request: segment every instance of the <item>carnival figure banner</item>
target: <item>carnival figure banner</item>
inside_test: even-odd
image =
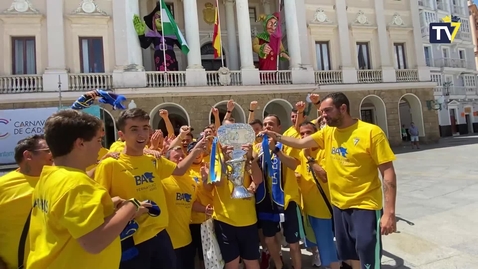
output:
[[[259,60],[259,70],[269,70],[273,71],[278,70],[278,60],[290,60],[288,53],[285,50],[282,43],[282,32],[280,26],[280,15],[277,11],[276,13],[268,15],[261,15],[258,21],[263,22],[264,31],[256,35],[256,36],[253,40],[253,51],[258,54]]]
[[[189,53],[189,48],[183,35],[177,26],[171,13],[164,2],[162,0],[157,2],[155,9],[145,17],[143,22],[138,15],[134,15],[133,22],[134,26],[139,38],[140,44],[143,49],[148,49],[152,44],[154,47],[154,53],[155,71],[178,71],[179,69],[178,63],[174,49],[175,45],[179,47],[184,54]]]

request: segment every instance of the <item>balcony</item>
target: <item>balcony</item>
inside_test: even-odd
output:
[[[382,75],[382,71],[380,70],[359,70],[358,69],[357,74],[358,83],[373,83],[382,82],[383,80]]]
[[[464,8],[460,6],[454,5],[452,9],[452,13],[459,16],[463,16],[465,15]]]
[[[456,38],[457,39],[459,39],[463,41],[471,41],[471,33],[460,31],[458,31]]]
[[[315,71],[315,83],[319,85],[330,84],[342,84],[343,82],[342,72],[338,70],[333,70],[331,71]]]
[[[42,75],[14,75],[12,76],[6,76],[0,77],[0,94],[24,93],[28,93],[43,92],[43,82]]]
[[[434,90],[434,95],[437,96],[449,96],[454,99],[458,98],[459,99],[469,97],[476,97],[478,94],[478,88],[475,86],[451,86],[447,88],[442,86],[437,86]]]
[[[418,70],[414,69],[404,69],[400,70],[396,70],[396,78],[397,82],[409,82],[418,81]]]
[[[462,59],[442,58],[434,60],[434,64],[433,67],[438,67],[443,68],[447,67],[448,68],[463,68],[461,69],[467,68],[467,65],[466,60]]]

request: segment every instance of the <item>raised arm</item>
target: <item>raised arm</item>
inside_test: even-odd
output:
[[[232,112],[235,106],[234,101],[232,99],[227,102],[227,110],[223,120],[223,122],[230,119],[232,115]]]
[[[250,123],[254,121],[255,119],[255,110],[257,109],[258,103],[257,101],[252,101],[250,104],[248,118],[248,123]]]
[[[211,110],[212,114],[214,118],[214,122],[215,130],[218,130],[221,125],[220,117],[219,112],[220,111],[216,108],[214,106]]]
[[[323,149],[323,140],[322,136],[324,131],[320,131],[311,136],[306,137],[302,139],[298,139],[291,137],[284,136],[278,133],[266,130],[266,131],[261,132],[261,134],[266,134],[273,139],[287,146],[298,149],[313,148],[319,148]]]
[[[175,137],[174,127],[173,126],[169,118],[169,114],[167,110],[163,109],[162,108],[159,112],[160,117],[164,120],[167,132],[168,132],[168,137],[173,138],[171,137]]]

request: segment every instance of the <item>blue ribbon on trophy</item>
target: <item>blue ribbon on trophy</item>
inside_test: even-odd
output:
[[[212,142],[211,152],[210,155],[209,174],[209,176],[208,183],[212,183],[220,181],[220,176],[217,180],[215,168],[216,164],[216,159],[218,139],[219,138],[215,137]]]
[[[81,110],[90,107],[94,102],[97,97],[99,97],[98,101],[104,104],[108,104],[112,106],[114,110],[118,109],[123,110],[127,108],[123,104],[126,100],[126,96],[116,94],[108,90],[96,89],[96,90],[89,92],[85,94],[80,97],[72,104],[71,109],[77,110]]]
[[[269,177],[273,177],[272,160],[269,148],[269,140],[267,134],[264,134],[262,140],[262,145],[261,149],[263,154],[262,158],[262,162],[263,168],[265,168],[267,170]]]
[[[135,220],[131,220],[127,225],[123,231],[121,232],[120,237],[121,242],[123,251],[122,252],[121,261],[127,261],[132,259],[137,256],[139,252],[134,243],[133,236],[139,228],[139,224]],[[160,215],[161,211],[158,205],[154,202],[150,200],[146,200],[145,202],[151,204],[151,207],[148,208],[148,215],[152,217],[156,217]]]

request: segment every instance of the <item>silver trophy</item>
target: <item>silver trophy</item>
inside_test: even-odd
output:
[[[254,196],[243,186],[244,181],[245,167],[246,160],[245,156],[246,152],[242,148],[243,145],[248,144],[253,144],[255,137],[254,129],[248,124],[237,123],[233,124],[222,125],[217,131],[218,142],[223,146],[232,146],[233,150],[228,161],[225,162],[227,168],[227,178],[233,183],[234,187],[231,197],[237,199],[249,198]]]

